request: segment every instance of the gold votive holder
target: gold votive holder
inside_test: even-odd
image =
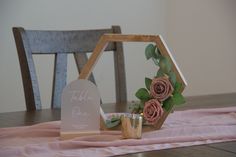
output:
[[[121,116],[121,129],[123,138],[127,139],[129,138],[136,139],[140,139],[142,136],[142,116],[138,114],[130,114],[128,113]]]

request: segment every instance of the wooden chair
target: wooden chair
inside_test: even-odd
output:
[[[20,27],[14,27],[13,32],[17,49],[21,71],[22,78],[27,111],[34,110],[39,110],[42,108],[39,89],[34,63],[32,55],[37,54],[51,54],[55,55],[54,66],[53,85],[51,103],[51,108],[60,108],[61,104],[61,95],[62,91],[66,84],[67,70],[67,54],[73,54],[75,59],[79,74],[82,68],[87,61],[87,57],[86,53],[92,52],[95,46],[101,35],[105,33],[121,33],[121,30],[119,26],[113,26],[107,29],[89,30],[58,31],[32,30],[26,30]],[[126,84],[125,72],[124,59],[123,48],[122,43],[118,42],[113,42],[115,43],[110,43],[104,51],[113,51],[114,55],[114,59],[116,94],[116,102],[118,103],[127,101]],[[90,80],[94,82],[94,78],[92,74],[90,76]]]

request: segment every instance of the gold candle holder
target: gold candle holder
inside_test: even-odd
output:
[[[121,126],[122,134],[123,138],[128,139],[126,138],[140,139],[142,135],[142,116],[138,114],[126,114],[121,116]]]

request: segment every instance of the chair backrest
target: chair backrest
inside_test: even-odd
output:
[[[13,32],[16,44],[20,66],[23,83],[26,106],[27,110],[38,110],[42,108],[39,89],[34,63],[32,55],[37,54],[51,54],[55,55],[54,65],[53,84],[51,104],[51,108],[60,108],[61,104],[61,95],[62,91],[66,84],[67,70],[67,54],[72,53],[74,56],[77,67],[79,72],[87,61],[88,59],[86,53],[92,52],[95,47],[97,42],[101,36],[105,33],[121,33],[121,30],[119,26],[113,26],[107,29],[89,30],[58,31],[32,30],[26,30],[21,27],[14,27]],[[126,85],[125,70],[123,48],[122,43],[119,42],[110,43],[104,51],[113,51],[114,55],[114,62],[116,97],[116,102],[118,103],[127,101]],[[91,73],[90,80],[95,83],[93,75]]]

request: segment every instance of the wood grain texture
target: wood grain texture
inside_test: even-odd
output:
[[[54,71],[53,82],[52,97],[51,108],[60,108],[61,106],[61,95],[63,90],[66,85],[67,73],[67,54],[65,53],[57,53],[59,54],[55,54]]]
[[[227,142],[195,146],[176,148],[172,149],[158,150],[121,155],[119,156],[126,157],[130,156],[133,157],[166,157],[236,157],[236,153],[235,151],[236,145],[236,141],[231,142]],[[60,120],[60,116],[61,109],[43,109],[36,111],[22,111],[16,112],[0,113],[0,128],[6,127],[25,126],[31,125],[43,122],[51,121]],[[178,106],[177,110],[195,109],[204,108],[211,108],[231,106],[236,106],[236,93],[230,93],[228,94],[207,95],[203,96],[196,96],[186,97],[187,105]],[[101,104],[105,112],[123,112],[128,111],[129,107],[128,106],[129,103],[125,103],[119,104],[114,103],[112,104]]]
[[[123,102],[127,102],[127,97],[126,80],[125,65],[125,61],[123,49],[123,45],[122,42],[116,42],[115,46],[114,57],[114,63],[115,75],[115,79],[116,97],[116,102],[119,103]],[[120,27],[114,26],[112,27],[115,33],[120,34],[121,32],[121,31]]]
[[[88,61],[88,57],[87,57],[86,53],[74,53],[74,57],[78,71],[78,73],[80,73],[82,68],[83,68],[87,61]],[[91,74],[88,79],[89,80],[95,84],[96,84],[96,82],[93,74]]]
[[[209,144],[208,147],[209,147],[222,150],[225,151],[236,154],[236,142],[226,142],[224,143],[219,143]]]
[[[33,30],[26,30],[26,34],[28,39],[31,46],[32,53],[40,54],[41,53],[58,53],[65,52],[69,53],[80,52],[80,53],[87,52],[92,52],[96,44],[100,37],[101,36],[105,33],[113,33],[112,29],[101,29],[99,30],[85,30],[63,31],[55,31]],[[114,45],[112,43],[107,47],[106,51],[111,51],[114,49]]]
[[[26,103],[26,108],[28,111],[33,110],[40,110],[42,107],[41,103],[39,90],[37,78],[36,74],[35,67],[31,51],[31,48],[26,34],[23,28],[13,28],[13,32],[16,44],[18,54],[19,62],[20,62],[21,74],[23,83],[25,99]]]
[[[101,36],[105,33],[120,33],[121,31],[119,26],[112,26],[112,28],[103,29],[85,30],[62,31],[48,30],[26,30],[20,27],[14,27],[13,32],[16,44],[20,64],[25,97],[27,111],[34,110],[41,110],[41,102],[38,82],[37,79],[35,67],[32,55],[37,54],[51,54],[55,56],[54,66],[53,85],[51,103],[51,108],[60,108],[61,104],[61,95],[62,91],[66,84],[67,62],[67,54],[71,53],[74,54],[75,59],[78,70],[79,73],[84,66],[87,61],[86,54],[92,52]],[[114,55],[116,62],[115,68],[116,76],[120,78],[115,80],[118,81],[116,88],[117,88],[117,101],[126,101],[126,93],[125,70],[123,64],[124,64],[123,57],[123,50],[121,44],[116,45],[116,42],[110,42],[104,51],[108,51],[119,52],[119,55]],[[95,83],[94,75],[90,75],[90,80]]]
[[[58,120],[60,120],[61,115],[60,114],[61,109],[42,109],[44,110],[30,111],[20,111],[16,112],[0,113],[0,127],[5,127],[22,126],[36,124],[42,122]],[[236,93],[227,93],[225,94],[206,95],[202,96],[194,96],[186,97],[186,104],[178,106],[175,107],[175,110],[200,109],[198,108],[208,108],[225,107],[236,106]],[[105,113],[124,112],[130,112],[130,107],[129,109],[130,102],[124,102],[120,103],[110,103],[100,104],[103,109]]]
[[[157,39],[158,35],[146,35],[130,34],[111,34],[107,33],[103,35],[104,37],[107,41],[116,42],[156,42],[156,37]]]
[[[79,79],[88,79],[88,78],[90,75],[98,60],[102,54],[103,51],[107,44],[107,42],[105,40],[103,36],[102,36],[98,42],[94,50],[93,51],[93,52],[88,61],[85,65],[81,71],[80,76],[79,74]]]
[[[231,152],[223,151],[219,149],[209,148],[205,145],[201,145],[199,146],[181,147],[182,148],[167,149],[155,151],[151,151],[138,153],[133,154],[121,155],[119,156],[126,157],[165,157],[235,157],[236,155],[236,154]],[[235,146],[236,144],[236,142],[233,142],[235,143],[230,145]],[[117,157],[119,157],[118,155]]]
[[[160,53],[164,56],[168,56],[171,60],[172,65],[172,70],[176,73],[177,77],[177,81],[183,84],[181,91],[182,90],[183,91],[187,83],[186,82],[182,75],[180,73],[179,69],[176,64],[173,60],[173,58],[168,50],[168,49],[164,43],[163,39],[159,38],[161,37],[157,35],[156,36],[152,35],[134,35],[114,34],[104,34],[100,39],[97,44],[92,54],[87,63],[82,70],[80,75],[79,78],[82,79],[86,79],[90,74],[104,50],[109,42],[155,42],[157,46],[160,50]]]

